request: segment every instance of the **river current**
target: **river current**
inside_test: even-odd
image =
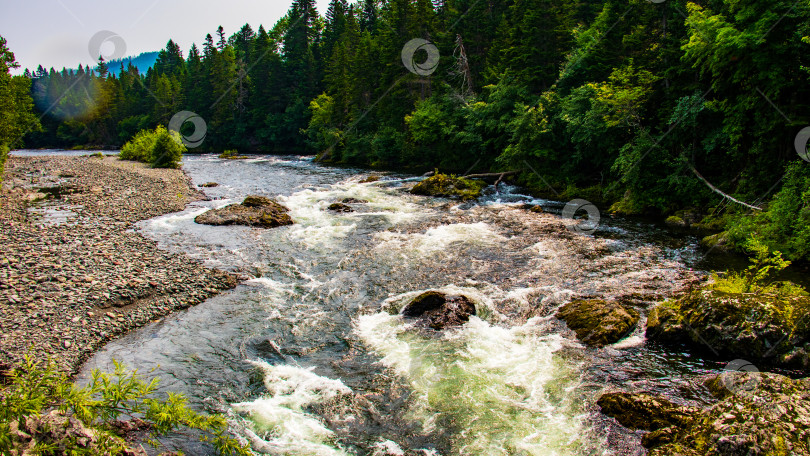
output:
[[[693,376],[720,371],[722,363],[658,347],[644,340],[644,318],[632,336],[602,349],[586,348],[554,315],[559,306],[579,297],[617,299],[641,310],[704,277],[705,262],[695,237],[670,233],[652,224],[602,215],[600,227],[590,236],[568,231],[556,215],[561,204],[527,197],[514,187],[487,188],[486,196],[473,204],[414,196],[406,192],[414,177],[390,174],[378,182],[360,183],[368,172],[320,166],[307,157],[263,157],[229,161],[210,156],[186,156],[183,167],[196,184],[215,181],[221,186],[204,189],[212,200],[190,204],[185,211],[141,222],[136,229],[168,250],[186,253],[212,267],[240,273],[246,280],[234,290],[149,325],[105,346],[84,367],[82,377],[95,368],[111,371],[113,358],[149,377],[159,376],[162,390],[186,393],[195,409],[228,413],[234,431],[259,453],[293,455],[641,455],[639,439],[600,414],[594,401],[605,391],[621,389],[662,393],[679,402],[699,403],[706,400]],[[431,335],[413,328],[397,314],[409,298],[429,288],[467,294],[478,303],[478,314],[461,328]],[[288,207],[296,225],[269,230],[196,225],[193,218],[207,210],[235,203],[252,194],[270,196]],[[173,435],[165,443],[181,447],[188,455],[208,452],[187,436]],[[331,213],[326,206],[349,197],[360,200],[353,213]],[[535,214],[519,207],[527,203],[544,205],[552,214]]]

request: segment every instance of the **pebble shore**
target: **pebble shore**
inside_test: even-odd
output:
[[[51,357],[64,372],[73,374],[90,355],[108,341],[178,310],[190,307],[237,285],[237,278],[232,274],[206,268],[199,261],[159,249],[155,243],[133,230],[136,222],[185,209],[187,203],[205,198],[181,170],[151,169],[140,163],[120,161],[114,157],[12,157],[8,160],[0,194],[0,364],[0,372],[16,364],[28,353],[40,359]]]

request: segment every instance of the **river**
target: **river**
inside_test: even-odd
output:
[[[271,455],[642,455],[638,437],[599,414],[595,401],[603,391],[619,389],[652,391],[686,403],[706,400],[694,383],[693,376],[720,371],[722,363],[667,350],[644,341],[643,318],[634,334],[619,343],[601,349],[585,348],[554,314],[558,307],[576,297],[618,298],[642,310],[705,275],[706,264],[695,237],[670,232],[648,223],[602,215],[601,224],[592,236],[567,231],[556,216],[534,214],[517,207],[529,201],[557,210],[561,205],[520,195],[519,189],[503,186],[473,204],[413,196],[404,189],[414,178],[393,174],[376,183],[360,183],[368,172],[320,166],[307,157],[265,157],[228,161],[205,155],[185,157],[184,168],[196,184],[214,181],[221,186],[205,190],[212,200],[192,204],[183,212],[141,222],[136,229],[166,249],[187,254],[213,267],[241,273],[247,280],[232,291],[147,326],[107,345],[85,365],[82,377],[95,367],[110,371],[114,358],[150,377],[161,377],[161,390],[184,392],[196,408],[229,414],[234,431],[253,444],[255,450]],[[479,302],[479,314],[461,328],[433,335],[411,328],[397,313],[406,299],[429,288],[464,293]],[[250,193],[274,197],[289,208],[296,225],[271,230],[196,225],[193,219],[204,211],[237,202]],[[325,207],[346,198],[364,200],[353,213],[332,213]],[[186,436],[176,435],[166,440],[192,454],[207,452]]]

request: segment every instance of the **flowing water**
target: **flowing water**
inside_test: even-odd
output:
[[[695,374],[717,372],[723,364],[656,347],[643,339],[644,320],[630,337],[604,349],[586,348],[553,315],[558,307],[576,297],[618,299],[642,309],[702,277],[703,255],[693,237],[674,235],[647,223],[604,217],[594,236],[570,233],[556,216],[535,214],[517,207],[529,200],[559,212],[560,204],[523,197],[516,188],[491,189],[477,204],[411,196],[406,190],[415,178],[391,175],[376,183],[359,183],[367,174],[362,171],[322,167],[303,157],[263,157],[242,161],[224,161],[211,156],[186,157],[183,167],[198,185],[212,180],[221,186],[205,190],[212,200],[192,204],[185,211],[140,223],[138,230],[168,250],[184,252],[210,266],[240,273],[248,280],[232,291],[147,326],[107,345],[84,366],[85,378],[93,367],[109,370],[115,358],[149,376],[160,376],[162,390],[184,392],[196,408],[229,413],[234,430],[260,453],[290,455],[640,455],[638,435],[623,430],[599,414],[595,401],[607,389],[647,390],[687,402],[705,400],[691,379]],[[397,313],[410,297],[429,288],[467,294],[478,303],[478,314],[460,328],[432,335],[409,326]],[[275,197],[290,209],[295,225],[271,230],[196,225],[193,219],[204,211],[240,201],[249,193]],[[354,213],[331,213],[326,206],[346,198],[362,200]],[[182,435],[168,439],[191,455],[207,452]]]

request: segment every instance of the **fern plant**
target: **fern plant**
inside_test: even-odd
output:
[[[115,369],[111,375],[94,369],[88,384],[82,387],[75,386],[65,374],[58,372],[53,361],[41,362],[28,355],[22,364],[8,373],[8,385],[0,391],[0,454],[9,454],[23,446],[37,454],[49,455],[62,454],[80,455],[101,454],[118,455],[127,449],[126,442],[114,432],[114,425],[122,419],[139,418],[148,426],[150,433],[149,444],[158,447],[157,438],[177,430],[190,429],[199,431],[201,440],[208,442],[222,455],[251,455],[249,448],[230,435],[225,417],[221,415],[205,415],[189,409],[184,395],[169,393],[166,401],[154,398],[158,382],[156,378],[147,383],[134,371],[128,371],[121,363],[114,361]],[[76,419],[97,438],[90,447],[87,441],[68,434],[55,441],[33,435],[33,441],[21,441],[19,436],[24,434],[32,420],[47,415],[69,420]]]

